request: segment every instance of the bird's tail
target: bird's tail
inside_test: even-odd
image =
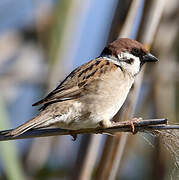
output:
[[[40,114],[35,117],[29,120],[23,124],[12,130],[5,135],[7,136],[11,136],[15,137],[20,135],[29,130],[32,129],[38,128],[39,126],[43,126],[43,124],[49,120],[50,119],[52,119],[48,116],[44,116]]]

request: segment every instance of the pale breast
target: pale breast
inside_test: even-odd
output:
[[[100,81],[96,81],[97,85],[93,85],[97,88],[92,92],[88,94],[86,94],[82,100],[86,105],[86,107],[91,113],[90,118],[94,121],[98,121],[98,122],[105,119],[112,119],[112,117],[116,114],[123,104],[125,100],[134,81],[132,77],[125,73],[119,68],[118,69],[102,76]]]

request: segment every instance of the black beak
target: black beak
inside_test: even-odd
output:
[[[157,58],[150,53],[146,53],[148,54],[144,55],[142,61],[145,62],[157,62],[159,60]]]

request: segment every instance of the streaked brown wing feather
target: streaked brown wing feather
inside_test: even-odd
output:
[[[52,95],[48,97],[48,96],[41,100],[33,104],[32,106],[36,106],[41,104],[45,104],[50,102],[53,101],[62,101],[72,99],[75,95],[75,97],[80,93],[80,89],[76,86],[74,87],[60,92],[60,91],[55,94]]]
[[[112,69],[117,69],[116,65],[113,63],[105,59],[101,58],[99,58],[91,61],[79,67],[70,73],[62,83],[55,89],[50,93],[43,99],[33,104],[33,106],[36,106],[42,104],[50,104],[54,102],[56,102],[68,100],[80,97],[82,91],[86,85],[88,85],[96,79],[98,79],[104,74]]]

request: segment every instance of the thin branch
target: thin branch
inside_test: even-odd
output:
[[[52,136],[63,135],[68,135],[87,134],[103,134],[101,133],[113,134],[119,132],[131,132],[131,122],[133,121],[126,121],[124,122],[119,122],[115,123],[112,127],[108,128],[99,128],[91,129],[71,130],[66,130],[58,128],[39,129],[37,130],[30,130],[26,132],[19,136],[14,137],[12,136],[6,136],[5,134],[11,130],[0,131],[0,141],[12,140],[19,139],[33,138],[42,137]],[[148,120],[143,120],[135,121],[133,122],[135,130],[135,134],[137,132],[145,132],[157,130],[177,129],[179,129],[179,125],[167,125],[168,120],[166,119],[150,119]]]

